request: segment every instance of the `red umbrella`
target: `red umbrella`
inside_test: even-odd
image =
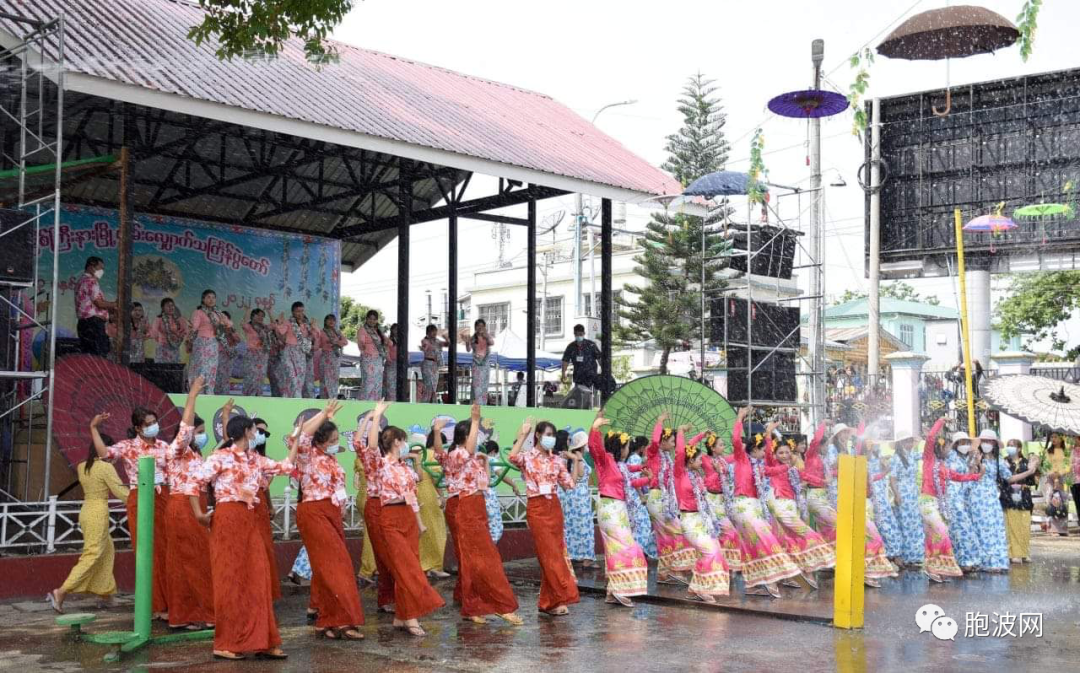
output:
[[[86,459],[91,441],[89,431],[90,420],[97,414],[107,413],[111,416],[100,426],[100,431],[118,441],[127,437],[132,409],[139,406],[148,408],[158,416],[161,437],[170,441],[175,435],[182,415],[167,394],[149,381],[131,370],[100,357],[89,355],[68,355],[56,361],[53,424],[53,440],[72,467]]]

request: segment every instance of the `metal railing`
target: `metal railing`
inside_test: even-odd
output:
[[[83,540],[78,521],[83,500],[60,500],[55,495],[45,502],[0,502],[0,552],[32,554],[55,552],[59,550],[72,551],[82,545]],[[296,524],[296,503],[293,492],[287,491],[282,497],[272,499],[273,512],[272,529],[276,538],[283,540],[297,539],[299,533]],[[123,501],[109,499],[110,533],[115,544],[130,543],[126,506]],[[505,526],[520,526],[525,524],[526,497],[500,494],[499,498]],[[363,530],[363,513],[357,508],[355,498],[349,498],[343,517],[345,533],[357,533]]]

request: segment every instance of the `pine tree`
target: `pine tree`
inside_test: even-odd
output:
[[[706,254],[702,255],[702,230],[720,219],[723,209],[716,209],[707,222],[699,217],[682,214],[654,214],[647,227],[643,252],[635,258],[637,274],[646,280],[642,286],[628,286],[617,302],[623,325],[616,327],[616,338],[623,342],[655,341],[661,351],[660,374],[666,374],[670,352],[681,343],[708,336],[701,334],[701,304],[700,289],[704,256],[706,297],[713,296],[725,285],[715,274],[724,266],[723,260],[711,259],[722,249],[714,235],[706,235]],[[723,169],[728,157],[729,146],[724,136],[725,115],[713,81],[699,73],[689,78],[677,106],[683,117],[683,124],[677,133],[669,136],[666,147],[669,157],[661,167],[670,172],[684,187],[700,176]]]

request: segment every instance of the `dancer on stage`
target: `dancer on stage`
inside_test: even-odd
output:
[[[781,595],[777,583],[799,576],[802,571],[786,552],[774,533],[766,516],[768,511],[767,506],[761,501],[767,496],[764,469],[765,438],[760,433],[754,436],[749,455],[742,441],[743,424],[750,411],[750,407],[743,407],[738,413],[732,432],[732,442],[734,450],[734,503],[730,516],[740,535],[743,545],[743,555],[742,569],[747,595],[768,595],[778,599]]]
[[[190,327],[171,298],[163,298],[160,303],[160,313],[151,327],[150,338],[156,341],[155,363],[164,364],[175,364],[180,362],[180,348],[188,336]]]
[[[130,338],[127,347],[129,351],[129,364],[140,364],[145,362],[145,343],[150,337],[150,328],[142,304],[138,302],[132,302],[130,313]]]
[[[628,495],[649,483],[650,473],[639,465],[636,469],[627,465],[625,461],[629,453],[629,436],[614,430],[609,431],[605,442],[599,429],[609,423],[600,412],[592,425],[588,446],[598,476],[600,503],[597,518],[604,546],[607,583],[607,602],[632,607],[631,596],[647,595],[648,567],[643,550],[634,539],[628,507]],[[633,506],[644,509],[638,500]],[[638,473],[639,477],[631,477],[631,473]]]
[[[480,405],[474,402],[469,420],[459,423],[455,428],[455,438],[464,432],[466,438],[461,442],[456,441],[451,451],[440,461],[451,488],[455,489],[457,505],[454,514],[454,548],[462,550],[458,553],[461,617],[476,623],[485,623],[486,615],[495,615],[515,626],[524,623],[516,613],[518,603],[503,572],[502,561],[489,532],[484,494],[489,484],[489,471],[487,457],[477,451],[477,439],[480,423]],[[441,435],[441,423],[435,429],[436,436]]]
[[[722,533],[721,527],[706,499],[706,481],[712,481],[715,487],[719,487],[719,479],[712,467],[711,461],[703,464],[704,451],[697,449],[697,441],[687,447],[685,441],[685,426],[677,429],[676,446],[674,460],[674,487],[680,513],[680,523],[684,537],[698,553],[688,589],[690,595],[708,603],[716,603],[715,596],[728,596],[730,577],[724,554],[718,540]]]
[[[193,426],[193,434],[189,444],[177,447],[173,457],[168,464],[169,498],[166,512],[167,560],[166,588],[170,628],[185,628],[189,630],[212,628],[215,622],[213,584],[207,579],[211,576],[209,531],[194,517],[189,498],[197,498],[204,510],[207,504],[207,492],[194,480],[204,460],[202,452],[209,441],[203,419],[194,414],[193,404],[189,414],[187,407],[181,423]],[[231,408],[231,399],[222,412],[224,419]]]
[[[946,452],[952,450],[944,446],[938,447],[938,436],[947,420],[941,417],[932,428],[926,439],[923,454],[922,484],[919,504],[924,527],[925,547],[924,571],[932,582],[945,582],[947,577],[959,577],[963,574],[953,554],[953,545],[946,519],[951,515],[947,484],[954,482],[969,482],[979,480],[981,473],[970,474],[953,471],[938,451]]]
[[[297,509],[297,523],[312,566],[313,576],[311,589],[318,611],[315,627],[318,633],[328,639],[362,640],[363,636],[356,628],[364,623],[364,616],[348,550],[346,546],[342,517],[348,499],[344,471],[335,456],[339,450],[339,432],[332,418],[342,408],[336,399],[331,399],[325,408],[303,424],[298,442],[298,463],[303,499]]]
[[[473,354],[471,388],[473,401],[483,405],[487,404],[488,389],[490,381],[490,366],[491,350],[495,342],[488,332],[485,319],[477,319],[474,324],[474,334],[466,343],[466,350]]]
[[[540,611],[553,616],[569,615],[568,605],[578,603],[580,599],[575,576],[565,545],[563,516],[556,490],[559,485],[568,490],[573,486],[564,460],[553,454],[556,433],[554,425],[547,421],[537,422],[531,448],[522,450],[532,428],[532,418],[523,423],[508,460],[521,471],[526,484],[527,499],[527,523],[532,534],[541,571],[541,587],[537,606]]]
[[[293,302],[290,317],[287,321],[282,313],[275,322],[275,330],[285,345],[281,348],[279,369],[276,375],[282,396],[292,398],[299,398],[305,395],[308,360],[313,348],[312,335],[309,324],[304,315],[304,306],[302,302]]]
[[[109,494],[121,500],[128,499],[128,489],[124,487],[114,467],[109,463],[99,459],[95,447],[91,444],[87,459],[77,465],[76,472],[84,494],[84,499],[79,515],[79,526],[83,536],[83,548],[77,563],[69,573],[62,586],[46,594],[46,600],[56,612],[63,613],[63,603],[67,595],[75,593],[89,593],[99,597],[102,607],[112,606],[112,598],[117,589],[113,571],[115,552],[110,533],[110,523],[108,502]],[[103,437],[105,443],[111,443],[111,438]]]
[[[974,572],[983,564],[985,555],[976,533],[971,513],[968,508],[968,493],[974,485],[965,481],[950,481],[947,486],[949,512],[946,518],[957,561],[963,572]],[[972,445],[971,439],[967,433],[959,431],[953,434],[949,454],[946,460],[947,467],[958,474],[971,474],[972,470],[969,462]]]
[[[996,433],[991,429],[984,429],[979,436],[979,451],[975,452],[976,465],[982,465],[982,477],[970,486],[967,504],[977,538],[984,553],[983,570],[994,573],[1002,573],[1009,570],[1010,561],[1008,551],[1004,515],[1000,498],[999,482],[1008,482],[1012,475],[1008,465],[999,455],[1000,443]]]
[[[420,349],[424,358],[421,365],[422,385],[418,401],[422,403],[436,403],[439,373],[442,363],[442,348],[453,345],[446,340],[438,336],[438,329],[436,325],[430,324],[426,326],[425,337],[421,340]]]
[[[652,439],[646,450],[646,464],[651,475],[647,503],[659,556],[657,571],[657,582],[690,584],[684,574],[693,571],[697,555],[692,545],[685,539],[681,526],[677,501],[668,494],[674,494],[674,462],[670,453],[675,451],[676,437],[673,429],[663,427],[670,414],[664,412],[657,421],[653,431]]]
[[[925,556],[925,545],[923,525],[919,509],[918,456],[912,452],[916,441],[910,432],[901,431],[893,441],[894,454],[890,464],[891,481],[898,498],[898,518],[901,537],[901,560],[909,568],[914,568],[923,564]]]
[[[187,368],[189,381],[200,375],[204,378],[207,394],[216,394],[219,381],[218,374],[220,359],[220,346],[227,342],[226,329],[232,327],[231,321],[216,309],[216,292],[208,289],[202,293],[200,306],[193,312],[191,320],[191,331],[189,335],[191,356]]]
[[[263,383],[268,376],[269,356],[275,338],[269,326],[265,324],[266,314],[263,309],[257,308],[251,311],[248,321],[244,323],[242,327],[246,342],[246,352],[244,358],[244,366],[243,395],[248,396],[260,396],[263,392]]]
[[[803,580],[814,589],[818,588],[814,572],[835,566],[835,551],[832,545],[806,523],[808,509],[799,473],[795,465],[794,447],[798,445],[794,439],[788,439],[773,449],[772,434],[777,424],[773,424],[766,430],[765,451],[766,464],[764,471],[770,485],[770,497],[767,502],[774,524],[774,529],[790,557],[801,568]],[[814,441],[820,443],[825,431],[824,422],[816,431]]]
[[[369,310],[365,317],[364,324],[357,330],[357,343],[361,354],[362,384],[361,399],[375,401],[384,399],[384,374],[385,364],[388,358],[389,339],[384,336],[379,325],[379,313],[374,310]],[[372,475],[368,473],[369,480]]]
[[[127,500],[128,523],[133,548],[137,548],[138,508],[138,462],[142,456],[154,457],[155,467],[154,526],[155,538],[153,561],[153,612],[156,619],[168,620],[168,606],[166,586],[167,576],[167,507],[169,498],[168,465],[178,447],[188,445],[192,436],[195,400],[203,388],[203,377],[195,377],[191,384],[185,409],[185,417],[191,409],[187,423],[182,422],[171,445],[157,438],[160,428],[156,414],[146,408],[138,407],[132,410],[128,439],[107,447],[102,439],[97,426],[109,416],[97,416],[91,421],[90,432],[99,459],[114,461],[120,459],[124,466],[130,490]]]
[[[340,382],[340,362],[343,348],[348,345],[348,341],[338,328],[336,315],[331,314],[325,315],[323,329],[317,333],[319,345],[318,354],[321,379],[321,397],[328,399],[337,399]]]
[[[419,514],[419,504],[416,497],[416,477],[414,472],[401,461],[409,454],[406,432],[392,425],[379,433],[381,418],[390,403],[380,402],[373,413],[365,451],[371,453],[376,450],[380,453],[375,460],[380,490],[382,534],[386,552],[385,559],[393,576],[396,600],[393,627],[406,630],[414,636],[422,637],[427,635],[417,620],[446,604],[430,585],[420,565],[419,552],[419,536],[423,527]]]
[[[212,514],[204,512],[197,497],[188,498],[197,519],[211,527],[210,557],[214,591],[215,631],[213,653],[215,658],[234,660],[244,659],[250,652],[264,658],[283,659],[288,656],[280,649],[281,640],[275,619],[271,586],[273,579],[259,531],[255,505],[262,474],[284,475],[294,470],[299,443],[291,442],[287,460],[278,462],[260,455],[252,450],[257,432],[252,419],[238,415],[227,421],[225,443],[205,459],[193,480],[198,486],[212,485],[215,497],[215,508]]]
[[[391,401],[397,401],[397,386],[398,328],[396,323],[391,325],[388,331],[388,335],[386,355],[386,361],[384,367],[384,382],[383,391],[384,399]]]

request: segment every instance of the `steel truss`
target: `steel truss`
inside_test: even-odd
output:
[[[17,196],[13,204],[26,218],[0,231],[0,246],[9,245],[16,237],[5,238],[30,226],[38,232],[51,226],[52,240],[59,240],[63,138],[64,21],[62,16],[46,22],[19,21],[28,28],[19,44],[0,50],[0,66],[4,71],[7,86],[0,90],[0,149],[3,169],[17,169]],[[53,395],[56,333],[50,327],[55,324],[59,256],[54,254],[52,268],[43,271],[36,262],[40,236],[34,236],[34,273],[30,282],[0,281],[0,311],[7,313],[9,333],[2,335],[6,355],[0,362],[0,498],[25,500],[43,495],[39,492],[31,493],[31,476],[37,468],[43,471],[41,490],[47,495],[52,451]],[[21,358],[35,330],[45,330],[49,344],[41,350],[41,370],[33,371]],[[34,167],[54,166],[51,186],[31,188],[27,178]],[[43,413],[45,437],[35,442],[35,432],[40,430]],[[26,446],[20,458],[16,455],[17,444]],[[12,493],[14,484],[21,485],[21,495]],[[34,465],[38,459],[45,463],[42,469]],[[41,306],[48,306],[47,315],[41,315]]]

